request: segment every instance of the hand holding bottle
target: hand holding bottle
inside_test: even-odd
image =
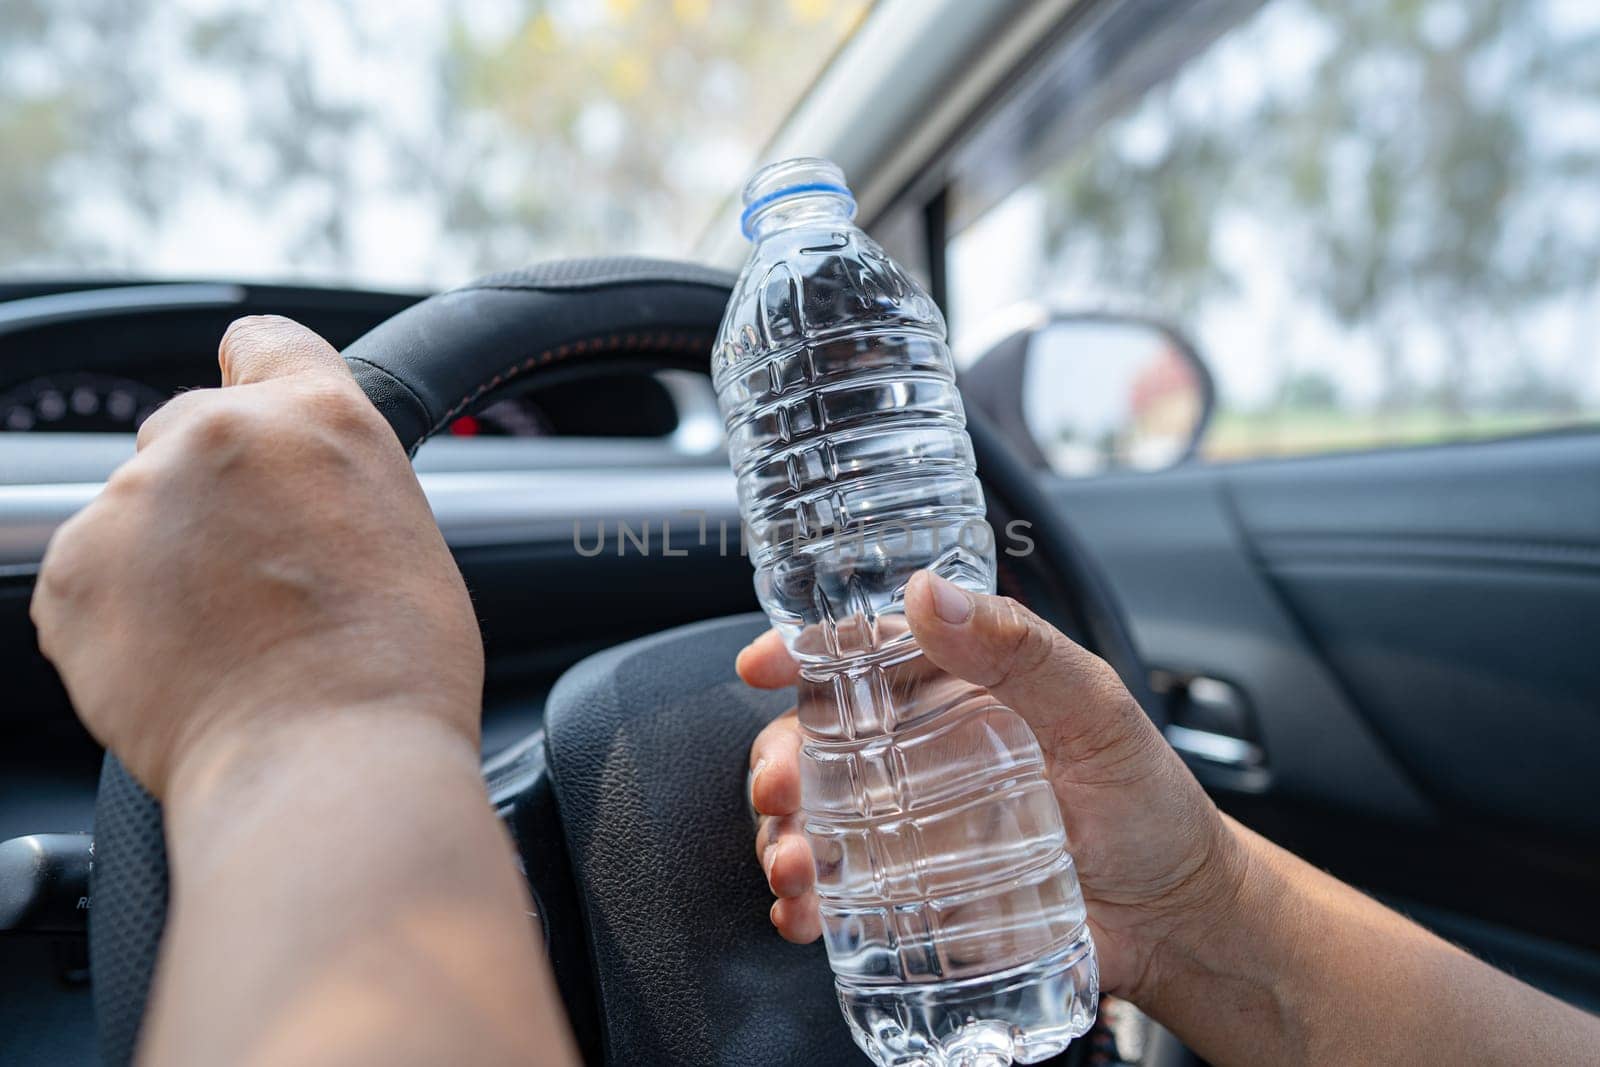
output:
[[[1039,739],[1073,850],[1099,960],[1102,990],[1134,1002],[1211,1063],[1577,1063],[1592,1060],[1599,1021],[1481,962],[1221,814],[1107,665],[1011,599],[974,594],[924,572],[909,583],[905,617],[926,658],[951,675],[980,685],[1025,718]],[[751,801],[761,818],[755,844],[776,899],[770,915],[779,932],[791,941],[808,942],[819,934],[810,849],[800,829],[799,727],[793,711],[772,722],[751,746]],[[760,689],[794,685],[797,666],[771,631],[744,650],[736,663],[741,678]]]
[[[985,688],[1029,723],[1044,750],[1049,781],[1060,804],[1088,909],[1104,991],[1138,1001],[1141,988],[1162,965],[1161,951],[1194,936],[1184,925],[1208,920],[1231,900],[1241,864],[1238,842],[1228,823],[1107,665],[1012,599],[970,593],[926,571],[913,579],[907,591],[906,618],[928,661],[950,674]],[[801,734],[793,711],[772,722],[751,747],[751,800],[762,819],[755,845],[776,897],[771,920],[787,939],[806,943],[820,935],[811,851],[799,825]],[[798,668],[776,634],[770,631],[744,651],[737,662],[741,678],[760,689],[794,685]]]

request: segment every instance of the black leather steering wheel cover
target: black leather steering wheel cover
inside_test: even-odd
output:
[[[158,955],[168,904],[168,868],[160,805],[109,752],[103,763],[96,801],[88,937],[94,1014],[102,1063],[117,1067],[132,1062]]]
[[[489,276],[423,301],[399,313],[350,345],[344,354],[358,382],[392,426],[409,453],[454,418],[469,413],[510,382],[580,363],[587,371],[635,365],[703,371],[735,277],[725,272],[690,264],[629,257],[556,262]]]
[[[470,413],[507,385],[563,366],[703,369],[733,281],[731,274],[690,265],[631,258],[563,262],[487,278],[417,304],[375,328],[345,351],[353,373],[409,452],[459,414]],[[167,872],[159,806],[108,753],[96,807],[96,861],[91,874],[90,957],[102,1058],[111,1067],[131,1062],[155,966],[167,902]],[[1112,663],[1147,709],[1155,710],[1135,649],[1106,586],[1065,523],[1045,501],[1027,467],[1011,457],[992,429],[971,418],[974,447],[987,488],[1011,515],[1030,519],[1036,544],[1076,611],[1089,644]],[[595,947],[613,926],[615,893],[595,896],[604,880],[627,869],[627,851],[641,827],[662,825],[638,818],[638,807],[624,807],[621,817],[580,802],[572,792],[589,775],[608,771],[553,736],[549,749],[562,818]],[[677,816],[685,824],[704,819],[720,857],[737,846],[748,854],[750,827],[741,814],[731,825],[724,809],[742,787],[742,770],[719,759],[700,766],[685,762],[678,767],[715,794],[714,817],[681,804],[705,801],[698,790],[682,790]],[[808,1050],[832,1046],[810,1026],[817,1004],[780,977],[775,985],[797,1027],[787,1062],[839,1063],[837,1058],[812,1059]],[[754,697],[738,686],[716,692],[745,718],[715,739],[743,751],[758,725],[782,707],[783,695]],[[742,1026],[773,1036],[788,1033],[789,1021],[725,1019],[713,1002],[705,1013],[724,1029]],[[643,1062],[641,1047],[610,1032],[614,1011],[607,1014],[607,1044],[618,1062]],[[728,672],[732,647],[677,656]],[[651,984],[667,1003],[682,1007],[685,999],[665,988],[674,971],[657,968]],[[598,954],[594,962],[602,991],[616,986],[607,976],[616,959]],[[731,949],[745,919],[712,927]],[[829,1034],[844,1034],[829,998]],[[770,973],[748,973],[750,982],[774,982]],[[712,628],[700,636],[709,641],[731,632]],[[610,720],[623,730],[632,728],[625,718]],[[693,983],[695,975],[676,971],[679,980]],[[704,877],[704,872],[684,870],[681,877]],[[817,951],[796,958],[821,961]],[[631,1009],[650,1010],[629,997]]]

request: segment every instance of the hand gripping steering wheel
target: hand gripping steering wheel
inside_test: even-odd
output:
[[[800,949],[780,943],[765,919],[769,898],[750,844],[752,831],[743,794],[748,746],[762,726],[792,701],[790,694],[749,691],[732,674],[733,655],[766,624],[754,613],[679,627],[591,656],[565,673],[548,701],[544,728],[485,765],[490,795],[517,842],[565,1004],[587,1059],[614,1064],[842,1064],[862,1061],[837,1010],[821,946]],[[410,452],[453,419],[487,405],[510,383],[624,369],[704,369],[734,279],[723,272],[681,263],[626,258],[563,261],[488,277],[423,301],[379,325],[344,352],[357,380]],[[89,935],[96,1024],[104,1063],[118,1067],[132,1060],[166,915],[168,877],[160,807],[108,753],[97,798]],[[1002,585],[1112,664],[1146,711],[1160,711],[1109,589],[1022,462],[970,411],[969,426],[993,521],[1026,518],[1037,550],[1002,573]]]

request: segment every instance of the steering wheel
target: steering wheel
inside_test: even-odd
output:
[[[548,700],[543,728],[484,766],[490,795],[516,840],[569,1017],[588,1061],[623,1064],[837,1064],[861,1061],[839,1014],[823,950],[783,945],[766,923],[767,891],[753,852],[744,788],[748,746],[762,726],[792,702],[792,694],[747,690],[733,675],[734,654],[766,625],[758,613],[674,628],[592,656],[566,671]],[[617,368],[703,370],[734,279],[725,273],[689,264],[627,258],[565,261],[492,276],[421,302],[376,327],[344,352],[356,378],[410,452],[453,419],[488,404],[508,383]],[[165,918],[168,880],[160,807],[108,753],[97,798],[89,939],[96,1023],[103,1060],[112,1067],[132,1061]],[[969,426],[992,520],[1027,519],[1036,550],[1003,570],[1002,585],[1112,664],[1146,711],[1160,713],[1110,590],[1022,463],[982,419],[969,411]]]

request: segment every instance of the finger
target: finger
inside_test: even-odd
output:
[[[219,391],[215,389],[194,389],[180,393],[159,406],[139,427],[136,437],[136,451],[143,451],[186,419],[190,413],[215,401]]]
[[[244,317],[236,320],[227,328],[219,346],[219,362],[224,386],[250,384],[305,373],[329,374],[349,379],[351,374],[342,357],[327,341],[306,327],[287,318],[269,315]]]
[[[811,891],[795,898],[780,898],[770,907],[769,918],[784,939],[797,944],[808,944],[821,936],[822,929],[819,900],[815,892]]]
[[[762,863],[770,889],[776,897],[782,899],[798,897],[810,890],[814,882],[814,861],[808,842],[798,830],[790,830],[781,833],[763,852]]]
[[[29,607],[40,651],[58,668],[71,697],[77,692],[77,686],[101,668],[97,660],[106,654],[104,634],[94,642],[82,641],[124,568],[107,547],[127,543],[126,525],[143,521],[138,512],[124,505],[128,489],[144,477],[136,456],[112,474],[102,492],[54,530],[42,558]],[[85,663],[92,665],[85,672],[73,668]],[[85,720],[92,732],[96,728]]]
[[[779,821],[781,817],[773,816],[762,816],[757,819],[754,840],[754,849],[758,861],[764,857],[766,849],[777,839],[778,832],[775,824]]]
[[[105,511],[98,497],[55,529],[46,546],[31,596],[29,610],[41,651],[54,663],[58,652],[64,650],[64,645],[54,639],[65,623],[70,623],[82,599],[93,592],[93,583],[84,579],[84,561],[97,555],[91,546],[99,516]]]
[[[768,850],[778,841],[785,837],[801,834],[800,824],[797,815],[763,816],[758,823],[754,842],[757,858],[762,861],[764,866]]]
[[[768,630],[740,652],[736,658],[735,669],[741,679],[750,686],[762,689],[778,689],[796,684],[798,677],[798,667],[776,630]]]
[[[799,809],[801,798],[799,769],[800,747],[802,739],[796,712],[791,710],[767,725],[751,745],[750,802],[756,812],[763,815],[786,816]]]
[[[1043,619],[1010,598],[971,593],[929,572],[920,572],[909,582],[906,596],[907,618],[926,657],[948,672],[989,690],[998,700],[1020,713],[1043,742],[1068,745],[1067,755],[1093,752],[1118,737],[1138,735],[1150,727],[1147,720],[1110,666],[1060,633]]]

